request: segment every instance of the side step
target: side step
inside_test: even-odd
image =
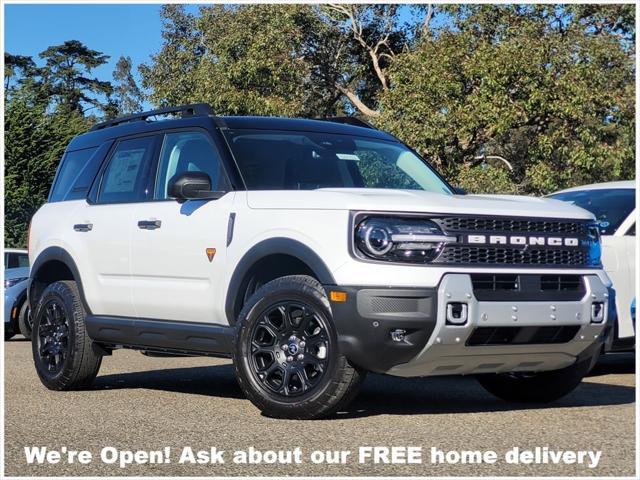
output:
[[[202,355],[230,357],[232,352],[234,332],[233,327],[213,324],[144,319],[98,315],[87,315],[85,320],[89,337],[95,342],[109,348],[130,348],[151,351],[158,353],[172,353],[188,355]]]

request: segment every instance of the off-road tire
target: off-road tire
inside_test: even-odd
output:
[[[563,369],[527,374],[514,373],[500,374],[486,374],[477,376],[478,381],[487,391],[495,396],[508,402],[521,403],[545,403],[552,402],[561,398],[573,391],[580,383],[591,367],[592,359],[588,358]]]
[[[42,383],[51,390],[74,390],[86,388],[93,382],[99,370],[102,357],[96,354],[91,347],[91,341],[86,332],[85,319],[86,313],[82,303],[78,288],[75,281],[57,281],[47,286],[37,304],[33,318],[32,351],[37,373]],[[62,363],[60,370],[52,374],[47,368],[45,362],[39,352],[40,336],[40,325],[45,315],[45,308],[50,302],[54,302],[61,307],[66,316],[68,329],[66,357]]]
[[[240,313],[237,321],[233,354],[234,366],[237,380],[242,390],[247,397],[264,415],[276,418],[299,419],[315,419],[328,416],[345,407],[355,396],[366,375],[365,371],[356,368],[339,352],[337,334],[332,318],[329,302],[322,285],[310,276],[295,275],[278,278],[262,286],[249,298]],[[251,355],[252,332],[265,313],[274,305],[287,301],[305,304],[324,319],[329,340],[327,367],[318,383],[307,392],[288,398],[283,394],[274,393],[259,380],[253,366]]]
[[[18,324],[20,332],[24,337],[30,340],[32,332],[32,324],[29,319],[30,314],[29,303],[25,300],[20,310],[18,318]]]

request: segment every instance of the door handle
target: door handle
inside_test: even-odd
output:
[[[93,225],[90,223],[84,223],[82,224],[75,224],[73,227],[74,230],[78,232],[88,232],[92,230]]]
[[[159,220],[140,220],[142,221],[138,221],[138,228],[145,230],[153,230],[157,229],[161,227],[161,221]]]

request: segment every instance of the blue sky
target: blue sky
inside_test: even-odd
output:
[[[161,24],[159,14],[160,4],[128,5],[65,5],[20,5],[5,5],[5,51],[14,54],[33,56],[38,62],[38,54],[49,46],[63,43],[67,40],[79,40],[90,48],[103,52],[111,57],[109,63],[94,70],[94,76],[104,80],[111,80],[115,64],[121,55],[130,56],[135,66],[148,61],[151,54],[159,50],[161,42]]]

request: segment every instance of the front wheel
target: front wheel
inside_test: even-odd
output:
[[[247,397],[267,416],[279,418],[302,419],[312,419],[328,416],[347,404],[355,395],[366,373],[353,367],[339,351],[337,333],[333,324],[329,303],[323,288],[315,279],[307,276],[287,276],[271,281],[260,288],[247,302],[240,313],[234,346],[234,366],[239,385]]]
[[[554,401],[572,392],[580,383],[591,367],[592,359],[588,358],[563,369],[533,373],[522,373],[516,372],[501,374],[484,374],[477,377],[480,384],[490,393],[508,402],[525,403],[545,403]]]
[[[101,362],[101,356],[96,355],[91,347],[91,341],[86,332],[85,323],[85,313],[76,283],[72,281],[60,281],[50,284],[44,291],[35,309],[32,337],[32,352],[37,373],[42,383],[51,390],[71,390],[84,388],[90,385],[98,373]]]

